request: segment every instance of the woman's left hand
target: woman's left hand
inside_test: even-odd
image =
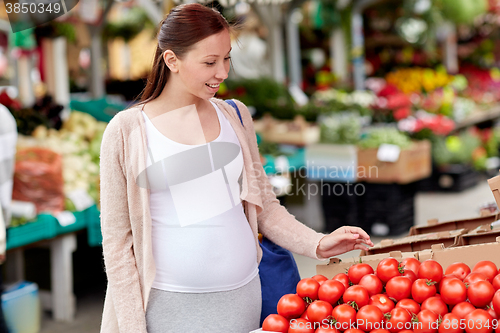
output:
[[[328,258],[351,251],[356,249],[363,250],[368,246],[372,246],[374,245],[369,236],[364,230],[358,227],[344,226],[337,229],[331,233],[323,237],[320,241],[316,252],[319,258]]]

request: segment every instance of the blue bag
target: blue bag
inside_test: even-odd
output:
[[[259,267],[259,274],[261,282],[262,298],[262,307],[260,325],[269,314],[277,313],[277,304],[279,300],[284,294],[296,294],[296,286],[300,279],[300,275],[294,258],[291,252],[275,244],[264,236],[261,245],[263,255]],[[225,100],[236,110],[242,124],[243,123],[239,109],[233,100]]]

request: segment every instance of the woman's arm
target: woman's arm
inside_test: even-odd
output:
[[[259,231],[273,242],[295,253],[318,259],[322,259],[350,251],[351,250],[364,248],[362,242],[372,246],[369,236],[361,228],[355,227],[344,227],[340,228],[328,235],[317,232],[298,221],[278,201],[261,163],[252,119],[245,105],[237,101],[239,109],[241,110],[244,125],[249,142],[253,162],[253,166],[256,171],[262,198],[263,205],[263,209],[258,216]]]
[[[108,283],[107,296],[111,298],[117,318],[120,333],[126,332],[135,333],[141,332],[146,333],[146,322],[142,296],[134,253],[131,225],[129,214],[127,192],[127,180],[125,176],[124,151],[124,141],[122,132],[119,125],[119,120],[116,116],[109,124],[103,136],[100,159],[101,185],[101,226],[103,238],[103,252]]]

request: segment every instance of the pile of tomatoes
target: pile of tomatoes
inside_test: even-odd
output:
[[[380,261],[375,271],[367,263],[358,263],[351,266],[346,273],[341,273],[328,280],[323,274],[303,279],[297,284],[297,293],[284,295],[277,304],[277,314],[271,314],[263,322],[263,331],[305,333],[365,333],[491,333],[500,333],[500,271],[492,261],[480,261],[472,268],[461,262],[454,263],[445,269],[436,261],[431,259],[421,262],[414,258],[407,258],[400,262],[394,258],[387,258]]]

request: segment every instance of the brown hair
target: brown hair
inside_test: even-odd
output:
[[[157,36],[158,42],[154,58],[152,70],[148,77],[146,85],[141,96],[139,104],[143,104],[156,98],[160,95],[169,77],[170,71],[163,59],[163,53],[167,50],[172,50],[177,57],[181,58],[198,42],[225,29],[231,30],[230,26],[222,14],[215,9],[207,7],[197,3],[178,5],[172,9],[165,19],[161,22]]]

